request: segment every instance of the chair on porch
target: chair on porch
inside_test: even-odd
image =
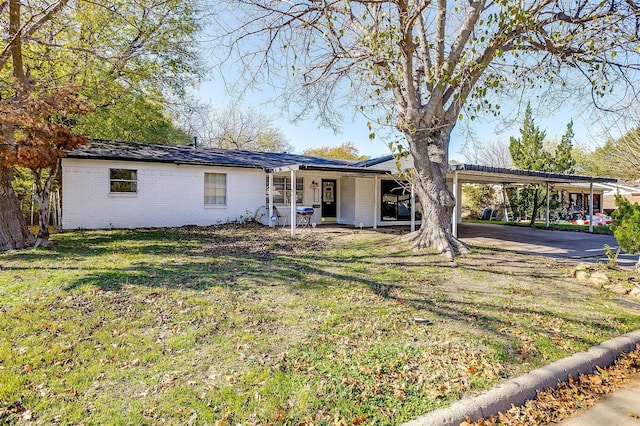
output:
[[[274,204],[272,215],[270,219],[274,224],[275,226],[279,226],[281,223],[283,228],[287,226],[287,222],[288,216],[286,215],[281,214],[281,213],[275,205]],[[268,214],[269,209],[268,205],[267,207],[266,205],[267,212]]]

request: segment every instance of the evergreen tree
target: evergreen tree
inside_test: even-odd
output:
[[[532,113],[530,103],[528,103],[525,111],[525,115],[523,125],[520,130],[520,138],[510,137],[509,151],[515,167],[526,170],[545,171],[550,171],[551,167],[552,159],[549,153],[544,150],[544,141],[546,137],[546,132],[542,131],[535,123],[532,117]]]
[[[530,103],[527,103],[523,125],[520,130],[520,138],[510,137],[509,151],[515,167],[526,170],[565,173],[573,172],[575,162],[572,156],[572,149],[574,133],[572,120],[567,124],[567,128],[555,150],[555,155],[545,149],[546,132],[540,129],[533,120]],[[533,226],[539,210],[544,203],[546,195],[539,184],[532,185],[525,194],[519,194],[524,206],[528,205],[532,209],[530,225]]]
[[[510,137],[509,151],[515,167],[526,170],[531,170],[544,171],[550,169],[551,157],[545,150],[543,145],[546,133],[539,128],[535,123],[532,116],[531,106],[528,102],[525,113],[523,124],[520,130],[520,138]],[[539,198],[540,189],[539,185],[533,185],[531,189],[533,193],[531,202],[532,208],[530,226],[534,225],[536,216],[541,205]]]
[[[573,173],[575,168],[575,161],[572,155],[574,134],[573,129],[573,120],[569,121],[565,134],[562,137],[560,143],[556,146],[555,155],[553,161],[553,169],[552,171],[560,173]]]

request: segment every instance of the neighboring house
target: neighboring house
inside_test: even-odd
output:
[[[620,194],[630,202],[633,203],[640,202],[640,183],[637,182],[631,185],[611,184],[603,185],[604,192],[603,197],[603,210],[608,213],[610,213],[617,208],[615,200],[615,195]]]
[[[296,206],[313,207],[313,213],[309,219],[314,224],[333,223],[355,226],[374,227],[389,225],[414,225],[419,218],[410,184],[398,177],[400,171],[412,168],[410,159],[397,160],[393,155],[362,161],[331,159],[284,153],[269,153],[182,146],[144,144],[94,140],[88,145],[73,150],[62,161],[62,229],[134,228],[139,227],[169,227],[185,225],[212,225],[255,218],[266,225],[290,224],[292,233],[296,231],[290,218],[296,215]],[[610,179],[496,168],[463,164],[451,164],[447,176],[448,185],[459,200],[461,196],[461,183],[486,183],[569,182],[576,183],[611,182]],[[460,218],[460,211],[456,208],[453,233]]]

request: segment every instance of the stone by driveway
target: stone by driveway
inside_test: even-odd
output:
[[[590,263],[601,262],[606,263],[608,259],[603,248],[606,243],[615,251],[619,245],[613,236],[587,233],[551,230],[544,230],[535,228],[507,225],[494,225],[478,223],[465,223],[458,225],[458,235],[461,240],[469,245],[504,249],[526,254],[546,256]],[[638,257],[622,253],[618,260],[620,266],[631,267],[637,262]]]

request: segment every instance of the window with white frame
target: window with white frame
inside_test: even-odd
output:
[[[273,204],[286,205],[290,204],[291,196],[291,177],[273,177]],[[304,178],[296,178],[296,203],[302,203],[304,188]],[[269,201],[269,179],[267,175],[266,184],[266,200],[267,206]]]
[[[226,205],[226,191],[227,187],[226,182],[226,174],[222,173],[205,173],[204,178],[204,202],[205,206],[221,206]]]
[[[137,193],[137,170],[133,169],[110,169],[110,193]]]

